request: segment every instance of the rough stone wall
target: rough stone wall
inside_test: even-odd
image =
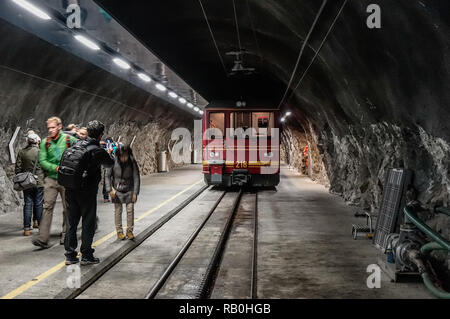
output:
[[[320,142],[323,147],[321,151],[331,184],[330,191],[340,194],[350,203],[372,211],[378,208],[382,193],[382,189],[388,168],[401,167],[413,170],[414,174],[414,186],[418,193],[418,199],[425,207],[432,207],[445,204],[450,200],[450,178],[449,165],[450,151],[449,144],[441,138],[434,137],[427,133],[419,126],[413,127],[401,127],[384,122],[357,129],[349,127],[350,134],[339,138],[330,131],[323,131],[320,137]],[[378,145],[383,145],[382,149]]]
[[[313,131],[302,131],[292,125],[287,125],[282,131],[281,159],[290,166],[297,170],[300,173],[304,175],[308,175],[312,180],[329,187],[329,181],[325,167],[322,158],[322,156],[317,146],[317,137]],[[308,159],[308,166],[306,165],[307,161],[303,151],[305,146],[308,146],[308,151],[310,155]]]

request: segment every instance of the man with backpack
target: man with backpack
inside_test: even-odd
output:
[[[87,129],[88,133],[87,139],[76,142],[72,147],[65,151],[61,159],[58,175],[58,182],[66,187],[66,201],[68,213],[68,225],[65,246],[66,265],[76,264],[80,261],[77,257],[77,229],[80,219],[82,219],[82,228],[81,239],[82,243],[80,249],[82,255],[81,264],[86,265],[99,263],[99,259],[94,257],[94,249],[91,247],[95,231],[97,208],[97,198],[98,186],[101,179],[101,166],[110,167],[114,164],[114,160],[111,154],[111,150],[106,150],[100,147],[100,141],[104,131],[104,124],[95,120],[88,123]]]
[[[44,209],[39,228],[39,232],[37,236],[32,239],[32,243],[36,246],[43,248],[49,248],[48,242],[50,237],[50,233],[54,208],[58,194],[61,196],[63,208],[63,217],[62,232],[60,235],[60,244],[63,244],[66,231],[66,216],[65,189],[57,181],[57,172],[59,168],[59,162],[64,151],[68,148],[76,141],[75,137],[66,134],[62,132],[62,122],[60,118],[56,117],[52,117],[47,120],[47,127],[49,135],[40,145],[39,162],[45,173],[44,184]]]

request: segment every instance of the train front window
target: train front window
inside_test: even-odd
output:
[[[253,112],[252,115],[252,125],[255,129],[258,136],[270,136],[271,134],[271,129],[274,128],[274,117],[273,112]]]
[[[251,127],[251,112],[234,112],[230,113],[230,136],[233,137],[238,137],[243,138],[243,136],[238,136],[236,133],[236,129],[240,128],[244,131]]]
[[[224,136],[225,128],[225,114],[220,112],[212,112],[214,113],[210,113],[209,120],[209,128],[213,129],[215,130],[210,130],[210,133],[208,137],[210,139],[218,138],[218,131],[216,130],[220,130],[222,137]]]
[[[253,131],[256,135],[253,137],[260,136],[271,136],[271,129],[274,128],[274,117],[273,112],[232,112],[230,115],[230,125],[231,123],[230,136],[233,137],[243,138],[247,136],[241,136],[237,134],[236,129],[242,128],[243,134],[248,128],[253,128]]]

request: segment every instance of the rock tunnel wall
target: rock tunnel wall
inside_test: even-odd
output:
[[[342,195],[348,202],[372,211],[378,207],[387,170],[391,167],[404,167],[414,171],[414,186],[418,192],[418,198],[425,207],[450,206],[450,173],[449,169],[450,121],[450,41],[448,35],[450,31],[450,3],[443,1],[377,1],[381,8],[381,29],[369,29],[366,25],[367,14],[366,9],[371,2],[363,0],[347,4],[315,61],[287,104],[286,110],[294,112],[287,120],[286,145],[299,144],[296,148],[304,147],[305,141],[316,145],[324,166],[331,191]],[[319,27],[315,30],[303,57],[304,65],[300,64],[298,73],[302,74],[319,45],[338,10],[342,2],[333,2],[324,13]],[[292,69],[285,59],[280,58],[276,67],[280,80],[287,83]],[[265,2],[267,13],[282,10],[273,2]],[[304,35],[309,30],[301,26],[290,25],[297,34]],[[311,13],[318,11],[309,6]],[[293,23],[292,16],[286,23]],[[297,135],[303,136],[303,140],[298,140]],[[303,169],[297,162],[296,167]]]
[[[21,127],[15,146],[16,154],[25,144],[25,134],[28,129],[34,129],[43,139],[47,135],[45,120],[51,116],[59,116],[65,125],[73,123],[86,125],[90,120],[97,119],[105,123],[106,131],[104,137],[111,136],[116,139],[121,135],[121,141],[129,144],[136,135],[133,145],[134,153],[143,175],[157,172],[158,151],[167,151],[172,130],[178,127],[185,127],[192,131],[193,123],[191,116],[160,99],[68,53],[18,29],[2,21],[0,27],[0,114],[0,187],[0,213],[10,212],[21,205],[21,194],[13,190],[11,180],[14,173],[14,166],[11,162],[8,148],[8,144],[16,128]],[[169,169],[177,165],[169,158]]]

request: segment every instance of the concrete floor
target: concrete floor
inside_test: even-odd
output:
[[[22,236],[23,217],[21,211],[0,216],[0,298],[13,291],[15,296],[20,288],[20,293],[14,298],[51,298],[59,293],[66,286],[66,281],[69,275],[66,271],[65,267],[60,265],[64,260],[64,248],[59,243],[59,234],[61,230],[62,216],[61,203],[58,199],[54,213],[51,242],[55,245],[49,249],[41,250],[31,244],[31,238]],[[204,185],[200,171],[201,165],[191,165],[165,173],[152,174],[141,179],[141,192],[135,207],[135,218],[146,215],[135,223],[134,233],[137,234],[175,207]],[[104,204],[100,191],[98,199],[98,214],[100,221],[99,228],[93,240],[98,244],[95,255],[102,260],[109,256],[114,251],[123,246],[127,242],[116,240],[114,222],[114,206],[110,203]],[[96,266],[81,267],[82,276],[90,267]],[[123,213],[123,226],[126,227],[126,213]],[[44,274],[45,278],[41,280],[40,274]],[[46,276],[49,269],[52,275]],[[31,232],[36,233],[37,229]]]
[[[259,220],[258,269],[258,298],[433,298],[421,283],[391,283],[385,274],[381,274],[381,289],[369,289],[366,285],[366,267],[377,262],[377,251],[367,239],[352,240],[351,235],[351,224],[356,221],[353,215],[356,209],[346,205],[340,197],[328,194],[327,189],[283,167],[281,183],[276,190],[261,191],[258,195]],[[133,251],[82,294],[78,298],[142,298],[147,292],[198,225],[206,215],[222,191],[209,189],[202,195]],[[0,297],[21,286],[16,298],[50,298],[58,294],[66,285],[67,274],[64,265],[43,280],[38,276],[62,262],[64,250],[59,244],[47,250],[38,250],[30,244],[30,239],[21,236],[22,214],[8,214],[0,217]],[[201,187],[203,182],[198,183],[166,204],[167,200],[201,179],[200,166],[193,165],[167,173],[156,174],[143,178],[141,194],[137,204],[135,218],[165,202],[164,205],[136,223],[135,234],[137,234],[180,203]],[[161,291],[160,297],[180,298],[187,297],[194,291],[208,263],[208,259],[226,219],[226,213],[232,203],[232,195],[219,206],[219,214],[214,214],[208,224],[208,232],[203,231],[174,272],[173,276]],[[113,205],[99,203],[100,227],[94,241],[103,238],[114,231]],[[218,281],[220,288],[212,296],[216,298],[238,297],[234,291],[233,278],[237,278],[230,266],[227,276]],[[96,256],[105,258],[124,244],[111,235],[96,248]],[[230,245],[227,265],[232,263],[232,255],[236,260],[236,265],[248,258],[248,249],[239,249],[239,244]],[[55,243],[60,230],[60,206],[56,207],[53,231]],[[246,272],[240,267],[233,267],[240,273]],[[242,221],[249,224],[247,216]]]

